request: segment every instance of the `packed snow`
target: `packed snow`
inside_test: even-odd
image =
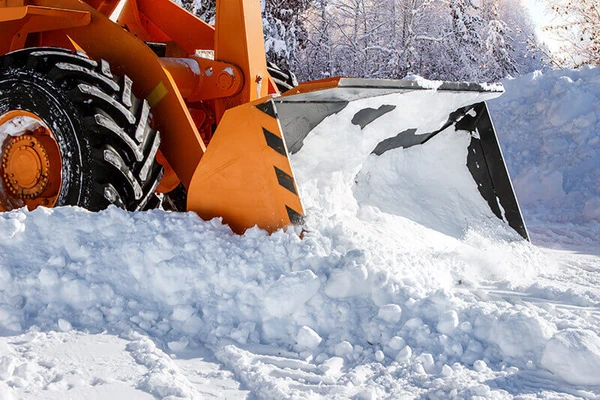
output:
[[[525,398],[600,398],[600,225],[594,199],[600,197],[600,68],[535,74],[504,82],[507,93],[489,104],[534,244],[529,244],[491,213],[464,165],[469,136],[466,132],[443,132],[424,145],[369,156],[388,120],[382,119],[362,128],[348,122],[365,104],[353,104],[325,120],[305,141],[303,149],[291,159],[308,216],[305,233],[292,228],[269,235],[255,227],[239,237],[218,219],[203,222],[195,214],[154,211],[132,214],[112,207],[97,214],[76,208],[18,210],[0,214],[0,399],[303,398],[433,398]]]

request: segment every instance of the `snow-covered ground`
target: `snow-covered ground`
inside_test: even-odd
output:
[[[356,148],[372,149],[370,141],[382,127],[376,121],[362,130],[348,122],[356,111],[351,106],[327,120],[305,141],[303,150],[292,159],[307,212],[307,231],[301,240],[293,229],[269,235],[255,228],[238,237],[218,220],[203,222],[195,215],[160,212],[129,213],[113,208],[96,214],[72,208],[0,214],[0,399],[303,398],[547,398],[600,398],[600,69],[535,74],[505,82],[507,94],[489,104],[534,244],[526,243],[489,212],[464,166],[468,134],[445,132],[420,147],[360,158]],[[341,131],[330,149],[323,135]]]

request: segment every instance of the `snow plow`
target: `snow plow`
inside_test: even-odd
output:
[[[192,210],[205,219],[220,217],[238,234],[255,225],[271,232],[291,224],[302,224],[305,214],[289,156],[300,152],[315,127],[348,106],[359,106],[367,98],[370,105],[356,111],[351,122],[361,131],[372,125],[379,128],[355,148],[367,157],[378,157],[391,150],[423,145],[442,131],[455,130],[472,132],[466,164],[480,193],[495,215],[527,239],[527,233],[485,102],[503,92],[500,87],[465,83],[453,83],[335,78],[294,85],[288,74],[267,65],[262,31],[260,2],[253,0],[218,0],[214,27],[167,0],[0,0],[0,212],[22,207],[77,205],[96,212],[112,204],[133,211],[155,208],[161,197],[176,210]],[[414,112],[415,104],[425,109]]]

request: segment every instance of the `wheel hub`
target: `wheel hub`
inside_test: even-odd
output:
[[[0,116],[0,135],[4,138],[0,146],[0,211],[5,211],[26,206],[31,210],[41,205],[50,207],[55,205],[61,188],[61,181],[62,161],[59,148],[53,134],[39,117],[32,113],[20,110],[14,110]]]
[[[3,153],[2,159],[3,177],[6,186],[14,196],[23,199],[31,199],[40,196],[44,191],[48,184],[50,168],[50,158],[44,144],[36,136],[40,134],[38,131],[45,128],[39,128],[31,135],[26,135],[10,138]]]

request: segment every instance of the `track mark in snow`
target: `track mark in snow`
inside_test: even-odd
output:
[[[200,347],[195,349],[186,349],[177,353],[177,357],[172,360],[175,364],[191,383],[195,386],[197,391],[201,394],[203,399],[236,400],[248,397],[249,391],[240,389],[241,383],[235,379],[234,374],[230,371],[222,368],[211,351],[204,347]]]
[[[336,380],[314,364],[298,359],[293,359],[268,355],[256,354],[233,345],[224,345],[215,352],[216,357],[223,363],[234,371],[249,389],[257,396],[267,398],[294,398],[305,397],[307,392],[322,396],[331,396],[344,393],[344,387],[337,384]]]
[[[594,306],[579,306],[555,300],[545,298],[537,297],[529,293],[517,292],[519,291],[502,290],[492,287],[482,286],[472,292],[487,301],[493,300],[504,301],[514,304],[532,303],[544,308],[551,306],[557,309],[561,309],[576,312],[587,312],[600,319],[600,307]]]
[[[577,317],[596,325],[600,325],[600,282],[599,278],[600,266],[598,257],[587,254],[578,254],[571,251],[540,248],[550,262],[556,264],[556,268],[552,268],[547,272],[541,273],[536,280],[522,287],[515,287],[515,283],[509,283],[505,281],[481,285],[474,288],[459,289],[459,292],[470,292],[483,301],[506,302],[513,305],[538,307],[558,317],[568,319],[572,317]]]
[[[194,399],[199,398],[200,395],[167,354],[157,348],[155,344],[149,339],[145,337],[142,337],[128,344],[126,348],[137,363],[147,368],[147,372],[138,384],[138,389],[148,392],[160,398],[174,396],[179,398]]]

